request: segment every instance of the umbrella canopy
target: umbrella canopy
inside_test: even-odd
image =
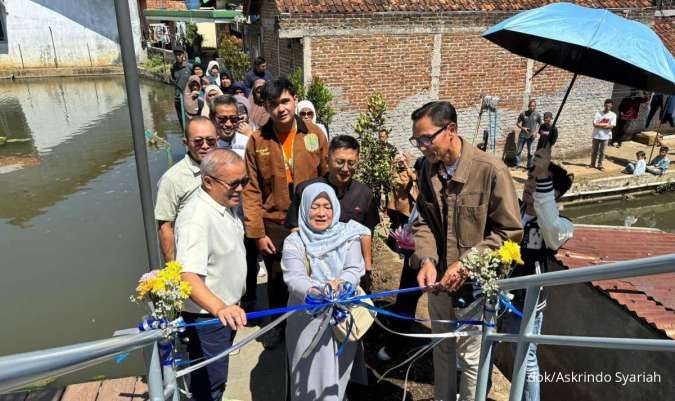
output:
[[[675,94],[675,60],[654,31],[644,24],[621,17],[607,10],[582,7],[568,3],[557,3],[520,13],[488,29],[482,36],[500,46],[518,55],[529,58],[579,74],[608,81],[619,83],[635,88],[668,94]]]

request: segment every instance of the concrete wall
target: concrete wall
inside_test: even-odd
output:
[[[542,384],[542,400],[555,401],[583,400],[588,401],[617,401],[668,400],[673,399],[674,393],[673,378],[675,374],[675,366],[672,353],[549,346],[539,346],[538,351],[540,370],[549,374],[570,373],[594,375],[602,372],[610,375],[612,380],[608,382],[596,383],[585,381],[575,383],[549,382]],[[542,334],[667,339],[665,336],[638,319],[607,296],[589,284],[580,284],[548,288],[548,305],[544,312],[544,318]],[[615,381],[617,373],[628,374],[653,373],[660,375],[660,383],[628,383],[624,385]],[[511,375],[513,358],[509,344],[500,344],[497,357],[499,369],[508,377]]]
[[[7,48],[5,53],[0,55],[0,69],[15,69],[41,67],[84,67],[108,65],[121,63],[117,24],[113,1],[109,0],[6,0]],[[131,14],[131,20],[134,37],[137,60],[143,61],[145,56],[141,46],[141,35],[137,0],[128,0]]]

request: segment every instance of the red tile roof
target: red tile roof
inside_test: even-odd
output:
[[[654,21],[654,29],[670,52],[675,55],[675,16],[663,17],[657,16]]]
[[[675,253],[675,235],[658,230],[652,229],[576,225],[574,238],[566,243],[558,252],[557,259],[567,268],[577,268],[586,266]],[[672,339],[675,339],[675,273],[591,282],[593,286],[606,294],[640,319],[663,333]]]
[[[496,10],[513,11],[526,10],[557,2],[553,0],[292,0],[291,0],[276,0],[277,8],[281,13],[304,14],[347,14],[379,12],[434,12],[467,11],[491,11]],[[653,7],[651,0],[580,0],[572,2],[577,4],[590,7],[618,9],[637,8],[649,8]]]

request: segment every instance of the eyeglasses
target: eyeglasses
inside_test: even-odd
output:
[[[241,118],[237,115],[231,115],[229,116],[217,116],[215,117],[216,121],[220,124],[224,124],[228,121],[232,123],[233,124],[235,124],[239,122]]]
[[[431,135],[427,135],[416,137],[410,137],[409,140],[412,145],[417,148],[430,146],[438,135],[446,129],[450,124],[446,124],[446,125],[442,127]]]
[[[209,175],[209,178],[210,177],[222,184],[226,186],[230,189],[237,189],[241,185],[242,189],[247,186],[250,181],[250,177],[246,176],[236,180],[228,182],[222,180],[214,176]]]
[[[306,112],[302,112],[302,111],[299,113],[300,117],[312,117],[314,116],[314,112],[310,111]]]
[[[207,138],[201,137],[196,137],[189,140],[197,147],[202,147],[205,141],[209,146],[210,147],[215,147],[217,143],[217,138],[215,137],[205,137]]]

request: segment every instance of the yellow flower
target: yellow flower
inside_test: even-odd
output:
[[[498,251],[499,258],[503,264],[509,265],[514,263],[522,265],[524,263],[521,257],[520,248],[518,244],[512,241],[508,240],[503,244]]]
[[[185,299],[189,297],[191,293],[191,287],[189,283],[185,281],[181,281],[180,284],[180,296]]]
[[[161,276],[161,271],[160,274],[152,283],[152,290],[151,290],[153,294],[158,295],[166,290],[166,286],[167,286],[165,281]]]
[[[165,269],[172,272],[180,273],[182,269],[182,265],[179,262],[175,261],[169,261],[171,262],[167,262],[166,265]]]
[[[141,282],[137,287],[137,299],[141,300],[142,299],[151,291],[152,287],[152,281],[155,281],[153,280],[148,280]]]

